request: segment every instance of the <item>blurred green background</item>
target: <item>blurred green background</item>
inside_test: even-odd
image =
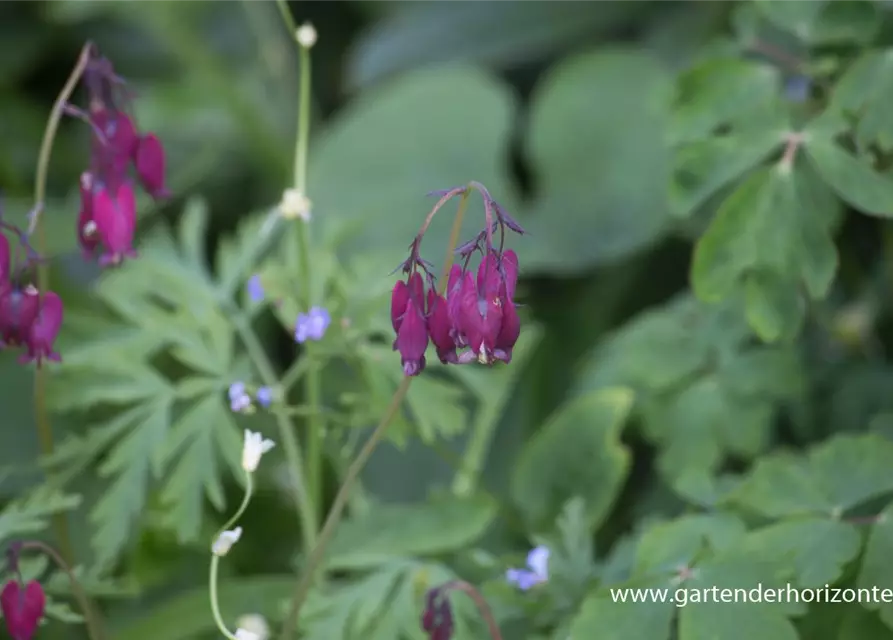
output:
[[[309,192],[321,255],[330,249],[321,239],[348,229],[332,251],[347,265],[337,321],[362,304],[345,293],[368,286],[379,296],[364,330],[386,329],[390,277],[431,205],[424,194],[477,179],[530,233],[511,242],[521,262],[526,347],[508,369],[492,372],[500,393],[491,396],[479,372],[456,373],[462,384],[483,389],[476,399],[431,392],[430,419],[409,415],[401,437],[379,449],[363,476],[370,502],[418,503],[450,481],[481,414],[498,426],[487,446],[481,486],[500,503],[498,522],[473,541],[488,553],[523,555],[530,538],[561,510],[575,480],[594,482],[589,538],[606,564],[601,575],[632,564],[628,550],[651,522],[719,509],[725,490],[753,470],[754,461],[780,450],[802,451],[839,433],[892,435],[893,375],[887,355],[891,338],[890,226],[858,210],[889,217],[849,197],[821,170],[845,204],[819,183],[800,227],[769,209],[763,225],[742,223],[749,251],[783,254],[830,234],[838,253],[835,281],[816,296],[809,276],[742,302],[732,294],[713,307],[696,301],[691,287],[692,251],[727,197],[764,161],[781,157],[784,133],[841,104],[862,116],[853,135],[856,152],[875,161],[878,179],[889,180],[893,127],[885,114],[893,98],[893,70],[887,70],[893,23],[887,2],[345,2],[290,2],[295,21],[314,23]],[[0,2],[0,180],[7,219],[20,224],[29,210],[38,148],[48,112],[84,41],[92,39],[137,93],[134,110],[141,129],[157,132],[166,145],[172,201],[159,205],[141,199],[139,238],[151,238],[206,213],[208,227],[194,226],[194,255],[212,255],[232,237],[248,236],[291,183],[298,82],[296,51],[274,3],[265,1],[145,2]],[[215,638],[206,604],[207,539],[224,518],[200,496],[172,517],[154,480],[131,486],[139,525],[117,532],[122,552],[91,589],[102,601],[114,630],[127,638]],[[281,468],[276,467],[245,516],[252,530],[224,577],[224,610],[280,617],[300,539]],[[609,453],[567,468],[560,446],[543,456],[554,482],[531,517],[519,503],[518,456],[554,413],[587,391],[619,385],[637,392],[622,444],[603,434],[607,448],[622,447],[629,459]],[[54,149],[45,220],[54,284],[71,308],[91,309],[98,269],[82,261],[75,247],[78,177],[88,160],[88,133],[81,122],[65,121]],[[31,400],[32,374],[7,353],[0,357],[0,499],[13,501],[42,481]],[[94,558],[92,510],[109,487],[101,456],[82,456],[75,443],[59,456],[83,502],[69,515],[77,557]],[[815,608],[796,622],[800,638],[889,639],[892,615],[841,606],[826,617]],[[69,443],[96,420],[85,377],[54,403],[56,441]],[[298,353],[282,316],[280,324],[264,316],[257,329],[278,370],[286,369]],[[506,638],[558,638],[572,617],[576,601],[551,618],[532,612]],[[113,325],[99,311],[93,326],[85,314],[67,328],[66,349],[94,341]],[[126,363],[132,349],[151,349],[149,337],[117,347],[111,339],[78,359]],[[440,217],[425,240],[425,256],[440,265],[450,223]],[[339,398],[351,381],[334,365],[324,375],[326,398]],[[249,376],[250,367],[237,358],[214,384],[222,398],[229,381]],[[333,455],[326,467],[326,502],[334,495],[344,462]],[[893,208],[893,186],[848,180]],[[189,511],[201,536],[189,541],[172,521]],[[80,638],[77,628],[52,622],[41,637]],[[468,238],[481,227],[481,206],[475,199],[462,233]],[[239,485],[222,474],[227,513],[240,498]],[[646,637],[694,640],[708,635],[675,630]],[[644,632],[623,623],[614,637],[632,638]],[[775,258],[740,258],[742,272]],[[858,566],[832,576],[855,585]],[[104,293],[125,298],[134,279]],[[268,416],[254,416],[244,424],[270,429]],[[859,555],[838,548],[841,568]],[[398,358],[385,349],[385,365],[399,372]],[[141,288],[163,287],[146,272]],[[184,270],[179,286],[188,291],[193,282]],[[358,417],[359,433],[375,421]],[[408,630],[417,612],[405,610]],[[470,403],[471,413],[449,413]]]

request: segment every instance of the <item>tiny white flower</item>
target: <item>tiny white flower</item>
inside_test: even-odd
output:
[[[295,36],[298,43],[305,48],[310,48],[317,42],[317,32],[311,23],[305,23],[296,30]]]
[[[241,630],[254,635],[259,640],[267,640],[270,636],[270,628],[266,620],[262,615],[256,614],[247,614],[240,617],[236,623],[237,627]]]
[[[253,632],[242,628],[238,628],[235,633],[235,638],[238,640],[262,640],[261,636]]]
[[[250,473],[255,472],[259,463],[261,456],[276,445],[272,440],[264,439],[260,433],[250,431],[246,429],[242,457],[242,466],[244,470]]]
[[[293,188],[289,188],[284,191],[279,207],[282,217],[289,219],[299,218],[305,221],[309,221],[311,216],[311,202],[303,193]]]
[[[227,530],[220,533],[212,545],[212,551],[214,555],[223,556],[227,554],[231,548],[239,539],[242,533],[242,527],[237,527],[232,530]]]

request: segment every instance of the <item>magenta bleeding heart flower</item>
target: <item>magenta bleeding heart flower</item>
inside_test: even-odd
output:
[[[434,286],[435,279],[429,268],[429,264],[420,257],[419,248],[426,225],[412,244],[410,257],[401,267],[408,279],[396,282],[391,299],[391,318],[396,337],[393,348],[400,353],[404,373],[409,376],[419,375],[425,366],[425,353],[429,339],[434,346],[439,360],[444,364],[465,364],[475,361],[489,365],[497,361],[509,363],[520,332],[520,321],[514,300],[519,268],[518,256],[512,249],[504,250],[503,245],[506,230],[521,234],[523,230],[489,195],[483,187],[476,185],[484,196],[488,225],[472,241],[464,243],[457,251],[460,261],[450,269],[444,293],[438,293]],[[436,193],[443,196],[435,211],[449,198],[464,193],[462,188]],[[480,261],[473,272],[469,267],[474,254],[480,254]],[[498,246],[492,241],[496,232],[500,235]]]
[[[124,80],[116,74],[110,60],[99,55],[95,47],[81,79],[88,95],[89,108],[85,111],[71,105],[66,105],[66,113],[80,118],[90,125],[91,135],[89,170],[81,174],[80,185],[81,203],[77,226],[79,244],[85,258],[93,258],[100,246],[99,265],[113,266],[137,255],[132,247],[136,227],[136,197],[134,185],[137,180],[146,193],[156,200],[171,196],[165,181],[166,163],[164,146],[154,132],[141,133],[128,109],[134,97],[126,91]]]
[[[60,357],[53,347],[62,322],[63,304],[58,295],[51,291],[40,292],[33,285],[33,271],[39,258],[28,242],[27,236],[15,227],[0,220],[0,350],[12,347],[24,347],[26,351],[18,360],[23,364],[35,362],[39,367],[44,360],[60,361]],[[9,237],[4,231],[11,231],[19,243],[17,250],[12,252]]]
[[[24,585],[15,580],[11,580],[4,585],[0,595],[0,606],[7,629],[13,640],[32,640],[45,611],[46,601],[44,592],[40,584],[35,581],[30,581]]]

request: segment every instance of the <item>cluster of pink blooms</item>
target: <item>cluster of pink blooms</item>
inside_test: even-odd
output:
[[[82,78],[82,85],[88,97],[88,107],[85,111],[71,105],[64,106],[65,112],[86,121],[91,128],[90,167],[80,177],[81,204],[77,222],[78,242],[86,259],[99,255],[98,261],[101,266],[118,265],[124,258],[136,255],[132,246],[136,224],[136,204],[131,169],[144,190],[155,199],[170,195],[165,186],[165,152],[158,138],[152,133],[140,134],[124,107],[131,100],[124,90],[123,80],[115,74],[111,63],[92,47]],[[39,365],[45,360],[61,360],[53,346],[63,320],[63,302],[53,291],[39,291],[33,284],[33,270],[42,258],[31,248],[29,235],[10,224],[0,221],[0,348],[23,346],[25,351],[18,360],[23,363],[35,362]]]
[[[495,219],[471,241],[457,249],[457,263],[452,266],[444,294],[438,293],[427,263],[419,257],[420,236],[412,243],[410,258],[400,267],[408,278],[397,282],[392,292],[391,317],[396,337],[392,347],[400,353],[403,370],[406,376],[416,376],[424,370],[426,363],[425,353],[430,340],[434,344],[439,360],[445,364],[464,364],[476,361],[489,365],[497,361],[510,363],[513,349],[520,333],[520,323],[514,300],[519,265],[516,252],[502,249],[506,229],[523,234],[523,229],[494,201],[486,201],[487,209],[495,214]],[[475,274],[468,267],[475,253],[480,253],[480,261]],[[500,239],[498,248],[492,240],[497,231]]]
[[[111,62],[98,54],[93,56],[84,72],[83,81],[88,97],[88,106],[86,112],[70,105],[66,109],[68,113],[84,119],[92,128],[90,167],[80,177],[81,207],[77,222],[78,238],[85,257],[90,258],[101,248],[99,263],[104,266],[119,264],[125,257],[134,257],[133,241],[136,224],[136,208],[134,184],[129,172],[132,167],[144,191],[157,200],[170,195],[165,185],[165,151],[154,133],[140,134],[126,109],[131,97],[125,90],[123,80],[115,74]]]

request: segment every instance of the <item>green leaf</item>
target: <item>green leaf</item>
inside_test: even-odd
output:
[[[534,527],[541,527],[553,522],[566,502],[580,495],[586,503],[587,523],[595,530],[607,516],[626,478],[630,463],[630,452],[620,443],[620,434],[632,405],[633,395],[629,389],[618,387],[590,392],[568,402],[557,410],[527,443],[519,456],[512,477],[511,491],[514,502]]]
[[[241,478],[240,465],[241,435],[221,394],[208,396],[198,401],[187,410],[183,414],[171,428],[170,435],[165,442],[164,465],[169,468],[161,493],[161,501],[165,508],[163,522],[175,532],[180,543],[195,541],[200,531],[205,497],[219,511],[224,508],[225,502],[218,464],[219,459],[225,460],[234,474]]]
[[[711,224],[696,246],[692,269],[692,283],[697,296],[706,301],[716,301],[728,298],[740,285],[745,287],[749,322],[764,340],[770,341],[794,331],[802,314],[799,305],[789,300],[792,294],[790,284],[785,288],[784,281],[802,282],[812,298],[820,298],[827,294],[837,268],[837,253],[829,231],[834,220],[824,212],[820,216],[812,206],[814,197],[808,193],[814,184],[806,170],[790,171],[780,164],[756,171],[724,202]]]
[[[573,620],[570,633],[570,638],[597,638],[601,640],[632,640],[636,639],[667,640],[671,637],[671,628],[677,609],[671,602],[615,602],[608,589],[601,589],[591,593],[583,602],[579,612]]]
[[[690,566],[705,546],[715,551],[722,551],[734,547],[745,535],[745,526],[741,520],[730,514],[702,515],[689,515],[655,525],[646,530],[639,542],[636,552],[635,567],[635,575],[652,575],[656,572],[669,574],[678,570],[679,566]]]
[[[530,116],[529,153],[537,179],[538,195],[520,220],[537,242],[523,253],[526,269],[567,273],[614,261],[656,241],[669,225],[666,191],[670,173],[670,156],[665,137],[671,94],[669,74],[652,57],[637,51],[605,50],[575,57],[561,63],[540,82],[535,91]],[[618,126],[618,122],[635,123],[628,126]]]
[[[350,53],[347,69],[348,81],[352,88],[366,88],[391,75],[409,69],[455,61],[492,65],[514,65],[563,51],[569,42],[585,41],[612,30],[635,19],[636,12],[627,5],[573,5],[528,3],[511,6],[500,3],[482,4],[447,4],[425,3],[417,5],[393,5],[407,10],[396,11],[385,19],[373,22],[358,38]]]
[[[857,583],[859,588],[888,587],[890,571],[893,571],[893,502],[884,508],[878,515],[876,523],[872,526],[868,538]],[[893,603],[862,601],[862,605],[869,609],[878,611],[880,618],[888,628],[893,629]]]
[[[730,497],[731,501],[769,518],[814,514],[837,517],[846,511],[873,498],[893,491],[893,476],[888,472],[893,464],[893,442],[875,434],[857,435],[838,435],[814,447],[805,455],[778,453],[760,459],[741,485]],[[785,491],[779,491],[778,487],[785,487]]]
[[[785,590],[784,576],[774,564],[733,550],[696,567],[693,577],[685,582],[687,603],[679,608],[678,637],[682,640],[698,640],[702,638],[718,638],[733,640],[750,640],[757,638],[768,640],[798,640],[798,635],[794,626],[787,616],[801,611],[801,607],[783,602],[752,602],[740,598],[728,602],[716,599],[712,595],[699,599],[694,596],[710,592],[722,594],[725,589],[733,598],[736,590],[752,590],[758,585],[764,589]]]
[[[719,125],[732,123],[751,117],[756,113],[773,113],[780,86],[780,74],[774,67],[736,58],[719,58],[711,57],[681,76],[678,81],[676,103],[669,129],[671,141],[675,144],[706,139]]]
[[[91,540],[98,564],[105,565],[111,562],[129,541],[135,518],[142,513],[151,475],[160,476],[159,460],[169,431],[171,404],[170,400],[162,397],[135,409],[129,433],[120,440],[110,451],[108,457],[99,468],[99,476],[114,479],[91,511],[90,519],[96,528]]]
[[[671,211],[675,216],[686,217],[691,215],[712,196],[761,162],[782,143],[781,131],[761,129],[723,136],[717,136],[684,144],[674,151],[673,178],[670,194]]]
[[[866,157],[857,158],[840,147],[820,130],[806,129],[807,137],[805,145],[806,154],[816,170],[833,189],[838,196],[857,209],[866,214],[881,217],[893,217],[893,181],[876,171]]]
[[[748,322],[758,336],[766,342],[775,342],[781,339],[792,340],[798,335],[806,314],[806,304],[795,282],[768,271],[754,271],[745,278],[745,311]]]
[[[80,496],[63,493],[47,486],[41,486],[22,497],[6,505],[0,513],[0,542],[19,537],[32,536],[44,530],[48,525],[49,518],[53,515],[76,508],[81,502]]]
[[[412,414],[421,441],[429,445],[440,437],[449,438],[466,431],[468,424],[467,410],[463,405],[465,395],[460,387],[454,384],[437,379],[432,376],[423,376],[414,382],[407,394],[406,400]]]
[[[888,107],[893,95],[893,49],[866,51],[850,65],[834,87],[830,104],[831,109],[856,118],[854,136],[859,149],[866,149],[874,142],[887,152],[893,149],[893,116]]]
[[[329,548],[327,565],[331,569],[359,569],[371,567],[393,559],[436,554],[466,548],[475,542],[488,528],[496,516],[496,506],[489,497],[478,495],[468,498],[451,497],[429,503],[414,505],[378,505],[362,516],[344,522],[338,529]]]
[[[737,548],[743,555],[774,562],[781,566],[792,565],[797,585],[807,588],[815,588],[835,583],[843,572],[847,564],[857,556],[861,549],[861,535],[854,525],[825,518],[810,517],[785,521],[764,527],[748,533],[738,544]]]
[[[313,185],[313,208],[326,216],[363,221],[362,231],[339,247],[344,256],[359,251],[390,250],[394,256],[405,253],[406,245],[416,234],[433,202],[424,195],[429,190],[454,186],[474,179],[486,185],[493,197],[511,212],[514,208],[514,194],[509,180],[506,156],[516,102],[509,90],[495,79],[472,68],[443,67],[407,74],[355,101],[321,136],[311,155],[309,183]],[[441,259],[440,248],[447,245],[453,207],[448,207],[434,221],[423,244],[437,253],[428,259]],[[471,237],[482,227],[482,219],[476,210],[480,207],[475,201],[464,222],[462,237]]]
[[[763,15],[776,25],[795,34],[804,40],[808,40],[814,24],[827,4],[827,0],[817,0],[809,2],[779,2],[772,0],[754,0],[755,5]]]

